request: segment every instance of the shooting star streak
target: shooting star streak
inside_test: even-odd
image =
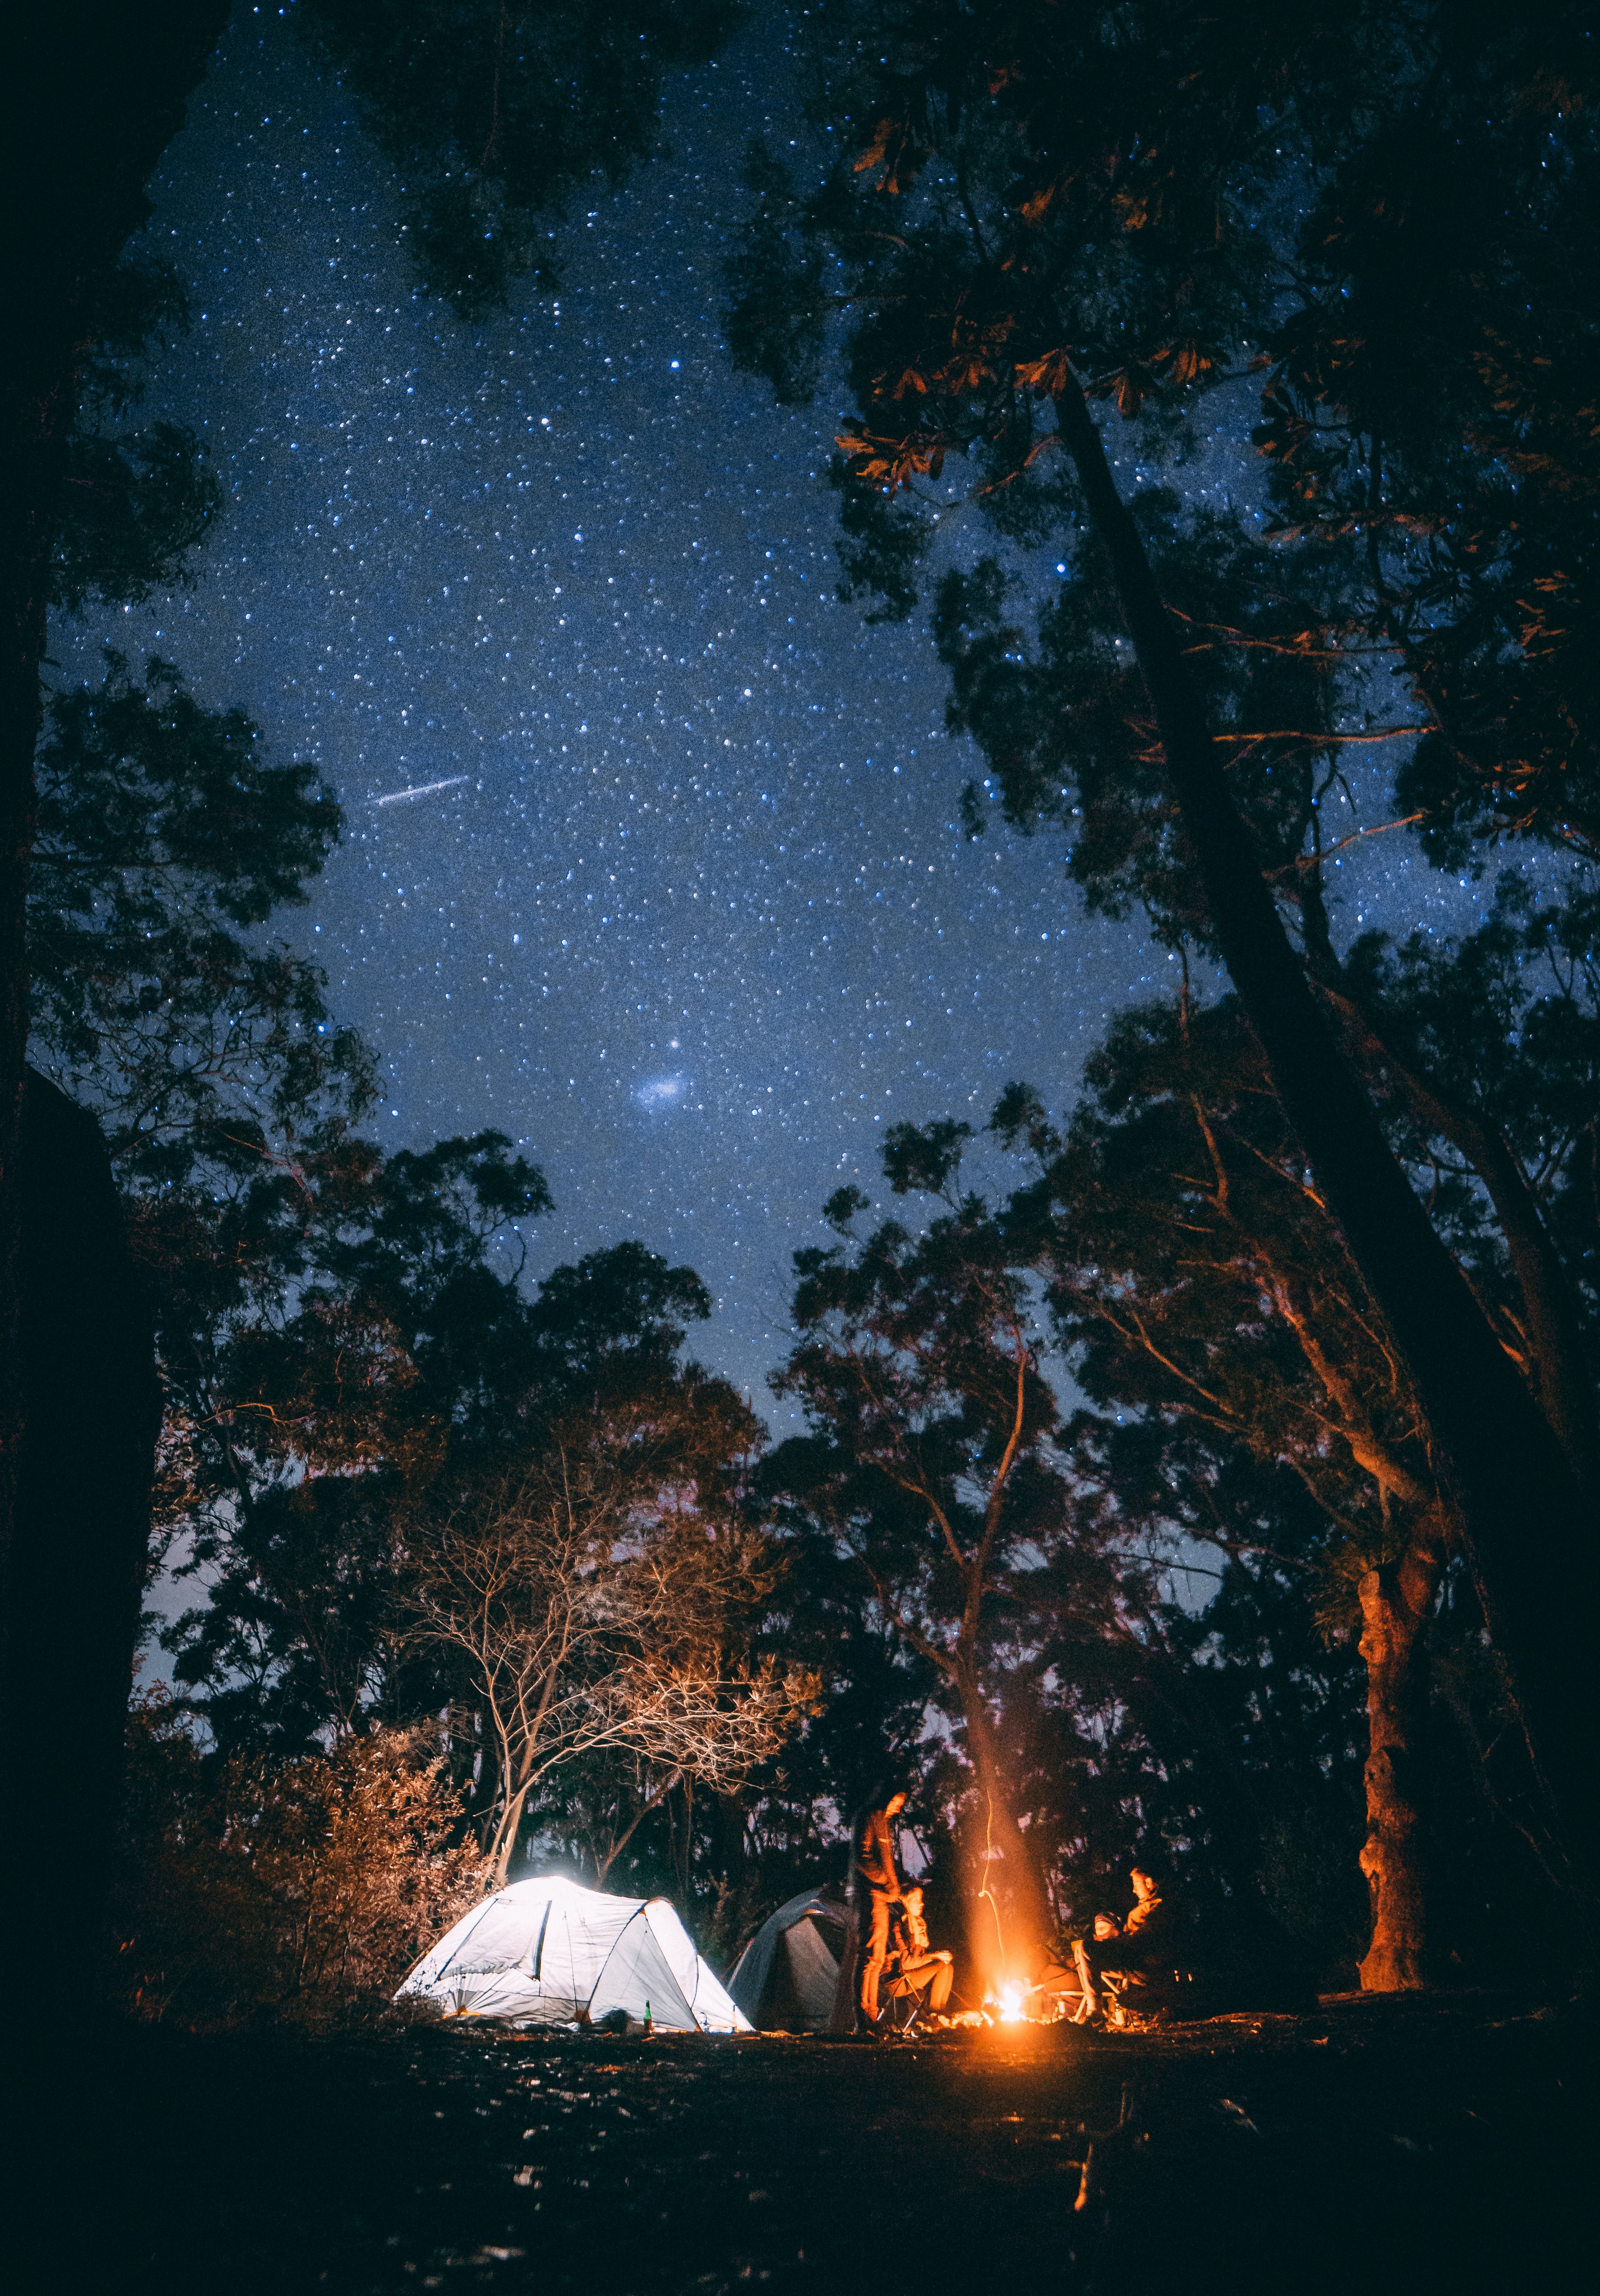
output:
[[[416,785],[378,797],[373,802],[378,806],[383,806],[437,792],[464,782],[471,777],[463,774],[420,785]]]

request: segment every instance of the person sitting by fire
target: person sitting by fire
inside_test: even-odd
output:
[[[1106,1951],[1122,1932],[1117,1915],[1104,1910],[1094,1915],[1090,1936],[1061,1940],[1037,1980],[1034,1990],[1057,1998],[1073,2022],[1084,2023],[1099,2011]]]
[[[908,1799],[902,1789],[878,1796],[858,1815],[853,1833],[851,1880],[859,1935],[865,1938],[857,1992],[857,2030],[877,2030],[879,2013],[878,1985],[889,1948],[892,1907],[902,1901],[902,1889],[894,1858],[894,1824]]]
[[[1073,1948],[1082,1994],[1080,2021],[1103,2013],[1118,2022],[1123,2014],[1122,1997],[1131,1989],[1145,1987],[1151,1977],[1170,1969],[1171,1911],[1162,1897],[1156,1882],[1147,1869],[1136,1866],[1130,1872],[1136,1904],[1119,1927],[1114,1915],[1096,1916],[1094,1941],[1077,1940]],[[1102,1935],[1102,1922],[1109,1924]]]
[[[1161,1896],[1156,1880],[1147,1870],[1135,1866],[1130,1874],[1137,1902],[1123,1923],[1123,1935],[1137,1941],[1137,1966],[1147,1969],[1163,1966],[1169,1956],[1172,1911]]]
[[[953,1957],[948,1949],[930,1949],[929,1934],[924,1916],[924,1894],[920,1886],[911,1885],[902,1889],[901,1915],[893,1927],[889,1961],[886,1965],[891,1979],[887,1990],[893,1998],[926,1991],[927,2010],[935,2015],[944,2013],[953,1984]]]

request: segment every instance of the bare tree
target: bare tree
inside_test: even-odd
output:
[[[458,1488],[447,1504],[418,1510],[404,1528],[403,1636],[466,1659],[499,1773],[486,1847],[494,1887],[502,1886],[529,1799],[559,1768],[612,1753],[635,1756],[659,1773],[728,1792],[776,1751],[815,1697],[812,1678],[764,1659],[752,1665],[735,1656],[740,1620],[772,1584],[767,1542],[722,1504],[704,1505],[672,1429],[641,1407],[586,1419],[556,1431],[542,1450]]]

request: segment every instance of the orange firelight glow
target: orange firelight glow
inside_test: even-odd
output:
[[[1024,2014],[1024,1987],[1016,1980],[1008,1980],[1000,1988],[997,1998],[1000,2020],[1007,2022],[1022,2021]]]

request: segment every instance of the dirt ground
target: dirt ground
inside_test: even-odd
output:
[[[1129,2036],[1026,2026],[893,2044],[804,2038],[524,2035],[467,2023],[366,2040],[204,2039],[159,2031],[102,2033],[77,2109],[87,2126],[69,2183],[97,2286],[137,2296],[160,2292],[567,2290],[712,2296],[763,2284],[788,2296],[876,2288],[908,2296],[1034,2288],[1069,2292],[1182,2290],[1528,2290],[1588,2238],[1595,2094],[1590,2021],[1571,2010],[1483,1995],[1325,2001],[1316,2018],[1239,2017]]]

